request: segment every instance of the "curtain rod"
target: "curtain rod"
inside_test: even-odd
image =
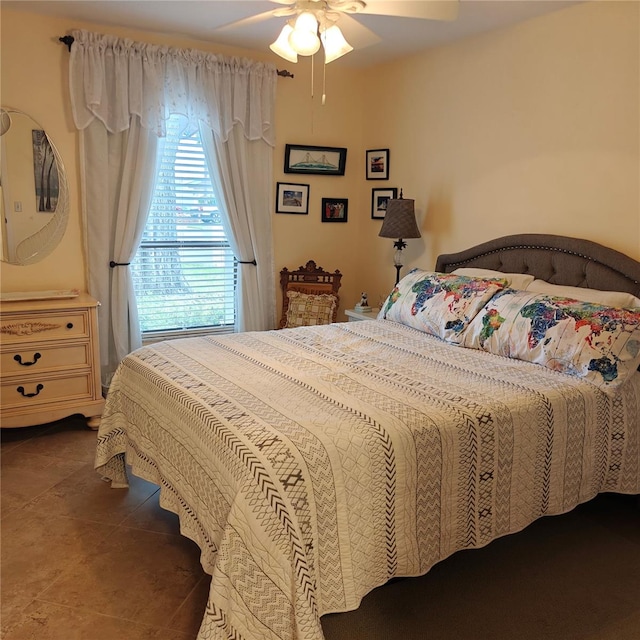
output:
[[[71,47],[74,41],[74,37],[69,35],[59,37],[59,41],[63,43],[67,46],[69,52],[71,51]],[[277,74],[278,76],[294,78],[294,74],[285,69],[282,70],[278,69]]]

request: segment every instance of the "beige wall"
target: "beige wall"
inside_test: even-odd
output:
[[[310,216],[273,214],[275,271],[284,266],[295,268],[311,257],[327,269],[343,271],[343,307],[352,305],[365,288],[374,304],[393,286],[392,241],[376,237],[381,223],[370,219],[371,188],[402,186],[406,197],[415,198],[423,238],[408,241],[407,266],[433,267],[437,253],[455,251],[499,235],[524,232],[542,232],[573,235],[599,241],[640,259],[639,3],[614,1],[587,3],[387,65],[357,73],[339,62],[327,66],[327,105],[320,106],[320,73],[316,73],[315,97],[311,100],[309,59],[294,65],[266,54],[262,57],[294,72],[295,79],[279,79],[277,102],[277,144],[274,154],[274,180],[310,183]],[[1,102],[28,112],[49,130],[65,161],[70,178],[72,212],[69,228],[60,247],[42,263],[29,267],[2,266],[2,290],[84,287],[85,281],[79,208],[77,143],[66,95],[68,53],[56,38],[75,26],[153,42],[233,54],[242,52],[197,41],[24,14],[2,9]],[[290,143],[349,147],[345,177],[300,176],[282,173],[284,144]],[[390,181],[364,180],[364,151],[373,148],[391,149]],[[321,197],[349,198],[348,224],[319,222]]]
[[[1,8],[1,68],[0,103],[25,111],[44,126],[59,149],[68,173],[71,197],[71,212],[68,229],[62,242],[52,254],[36,265],[25,267],[2,264],[1,291],[38,290],[84,288],[86,284],[82,223],[80,209],[78,145],[67,94],[68,51],[57,39],[74,28],[82,28],[154,43],[193,48],[231,55],[244,55],[274,62],[280,68],[288,68],[296,77],[278,79],[277,108],[277,142],[274,154],[274,180],[310,184],[309,216],[273,214],[273,229],[275,255],[273,268],[277,273],[284,265],[293,270],[311,258],[328,270],[340,269],[344,275],[342,292],[343,306],[352,306],[360,298],[358,240],[361,236],[359,203],[364,157],[362,137],[360,75],[334,64],[327,67],[326,105],[321,106],[321,67],[316,67],[314,97],[311,98],[311,66],[307,58],[295,65],[284,61],[267,51],[264,55],[167,35],[76,22]],[[283,173],[285,143],[316,145],[343,146],[348,148],[346,176],[307,176]],[[349,221],[345,223],[320,223],[321,197],[349,198]],[[274,193],[270,206],[275,209],[275,181]]]
[[[577,236],[600,242],[640,260],[640,201],[639,2],[589,2],[514,26],[368,71],[366,103],[376,103],[376,109],[365,111],[367,139],[372,144],[391,141],[391,184],[404,187],[405,197],[415,198],[423,238],[407,241],[407,265],[433,268],[438,253],[457,251],[490,238],[511,233],[542,232]],[[376,239],[373,227],[365,238],[372,250],[365,255],[363,286],[376,293],[386,291],[393,276],[391,240]],[[389,92],[378,91],[381,86],[394,88]]]
[[[71,218],[64,237],[57,249],[40,263],[30,266],[15,266],[2,264],[1,281],[2,291],[38,290],[85,288],[84,261],[79,220],[79,202],[76,155],[76,140],[65,95],[67,51],[54,37],[65,33],[56,31],[62,26],[58,23],[32,16],[19,20],[17,15],[3,8],[0,13],[1,31],[0,104],[24,111],[41,124],[50,135],[64,160],[68,173],[71,202]]]

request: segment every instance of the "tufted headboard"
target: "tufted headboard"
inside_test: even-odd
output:
[[[462,251],[438,256],[435,271],[450,272],[459,267],[471,267],[491,269],[508,273],[528,273],[554,284],[584,287],[595,289],[627,292],[640,297],[640,263],[626,255],[592,241],[564,236],[544,234],[517,234],[494,239]]]

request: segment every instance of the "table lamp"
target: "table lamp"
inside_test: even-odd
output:
[[[396,269],[396,284],[398,284],[400,277],[400,272],[403,265],[402,251],[407,245],[403,238],[419,238],[421,235],[416,222],[413,199],[404,199],[401,190],[399,199],[390,199],[387,204],[386,212],[379,236],[387,238],[395,238],[394,247],[396,250],[394,254],[394,265]]]

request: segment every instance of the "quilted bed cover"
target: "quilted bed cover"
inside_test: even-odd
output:
[[[393,577],[420,575],[457,550],[483,546],[495,538],[520,530],[542,515],[563,513],[601,492],[640,493],[640,374],[636,375],[614,396],[608,396],[590,383],[532,364],[452,345],[395,322],[374,320],[288,330],[175,340],[141,348],[123,361],[111,385],[98,440],[96,468],[116,486],[127,486],[127,469],[161,486],[161,505],[179,514],[182,532],[200,545],[203,568],[212,575],[210,594],[198,638],[321,640],[321,614],[356,609],[364,595]]]

